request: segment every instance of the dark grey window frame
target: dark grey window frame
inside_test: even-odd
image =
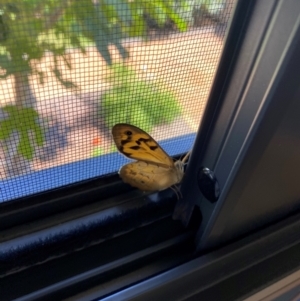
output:
[[[218,88],[212,90],[206,114],[199,132],[187,171],[187,176],[182,186],[183,194],[188,201],[177,205],[183,221],[186,225],[195,205],[200,208],[203,219],[196,239],[199,250],[205,250],[228,242],[283,218],[300,208],[298,197],[300,191],[296,181],[291,180],[300,177],[299,161],[294,160],[295,168],[286,175],[289,188],[288,196],[282,185],[282,170],[287,159],[299,146],[297,132],[300,128],[297,118],[299,90],[299,82],[296,71],[299,66],[298,48],[300,3],[296,1],[250,1],[253,5],[251,9],[251,16],[246,28],[240,25],[240,45],[236,45],[237,50],[231,51],[233,61],[229,64],[231,41],[227,41],[230,45],[226,45],[221,64],[214,86]],[[203,166],[213,171],[218,182],[221,193],[217,202],[210,202],[200,193],[197,177]],[[229,69],[227,76],[223,77],[222,63]],[[267,204],[266,197],[272,199],[272,204]],[[246,20],[247,11],[244,14]],[[284,138],[283,133],[288,134]]]

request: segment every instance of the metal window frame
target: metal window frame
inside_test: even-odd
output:
[[[198,250],[207,250],[229,242],[287,216],[300,207],[300,204],[296,196],[300,193],[297,183],[290,184],[290,192],[285,196],[280,186],[281,169],[283,164],[282,160],[292,153],[293,143],[299,147],[296,133],[300,129],[294,115],[299,109],[297,100],[299,96],[297,74],[299,63],[300,1],[248,1],[248,11],[244,9],[245,1],[239,1],[237,9],[220,64],[220,69],[216,77],[214,87],[219,86],[217,90],[213,88],[205,114],[195,144],[182,186],[183,200],[177,204],[176,213],[186,226],[188,224],[195,206],[200,209],[202,220],[196,240]],[[208,201],[199,190],[198,175],[204,166],[213,171],[219,185],[221,193],[217,202]],[[278,137],[287,144],[285,150],[275,146],[274,137]],[[288,127],[292,130],[290,140],[279,137]],[[286,178],[300,178],[296,167]],[[232,40],[234,35],[238,40],[232,52]],[[294,123],[294,130],[288,122],[288,115]],[[229,67],[227,74],[223,74],[225,67]],[[240,8],[249,13],[241,14]],[[241,15],[246,16],[241,22]],[[275,160],[268,160],[267,155]],[[273,188],[270,182],[276,183]],[[269,149],[272,143],[274,149]],[[296,159],[295,164],[300,165]],[[266,169],[272,170],[271,174]]]
[[[184,300],[188,301],[205,300],[209,301],[218,300],[226,301],[243,300],[283,278],[287,278],[286,282],[293,283],[295,279],[287,277],[300,269],[300,238],[298,234],[300,229],[300,214],[297,215],[227,246],[208,253],[166,272],[119,291],[104,298],[97,298],[97,292],[83,296],[74,300],[82,301],[91,300],[111,301],[124,300],[136,301],[169,300],[175,301]]]

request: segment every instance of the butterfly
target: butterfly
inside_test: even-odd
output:
[[[176,184],[180,183],[184,174],[184,165],[189,156],[189,152],[182,160],[174,161],[159,145],[148,133],[135,126],[123,123],[113,125],[112,132],[113,139],[119,152],[126,156],[128,158],[138,160],[120,167],[119,174],[124,182],[143,191],[151,192],[164,190],[172,186],[176,193],[180,191],[176,185]]]

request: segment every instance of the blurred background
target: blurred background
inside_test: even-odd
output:
[[[17,0],[12,2],[3,0],[0,5],[0,180],[5,180],[70,163],[103,156],[116,152],[110,132],[113,125],[120,122],[133,124],[148,132],[158,141],[169,139],[173,143],[171,156],[180,153],[180,139],[197,131],[223,47],[226,29],[234,8],[234,0],[197,0],[191,1],[171,0],[82,0]],[[112,171],[109,167],[115,160],[113,156],[106,156],[104,161],[86,161],[86,169],[96,168],[95,174],[103,175]],[[28,185],[28,179],[22,178],[18,185],[21,189]],[[39,178],[40,183],[50,181],[47,174]]]

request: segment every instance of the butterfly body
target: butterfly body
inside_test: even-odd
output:
[[[175,162],[173,160],[158,144],[151,136],[142,130],[134,126],[127,124],[117,124],[113,127],[112,132],[113,138],[119,151],[128,158],[138,160],[136,161],[122,166],[119,173],[124,182],[143,191],[158,191],[166,189],[181,182],[184,172],[184,161],[179,160]]]

